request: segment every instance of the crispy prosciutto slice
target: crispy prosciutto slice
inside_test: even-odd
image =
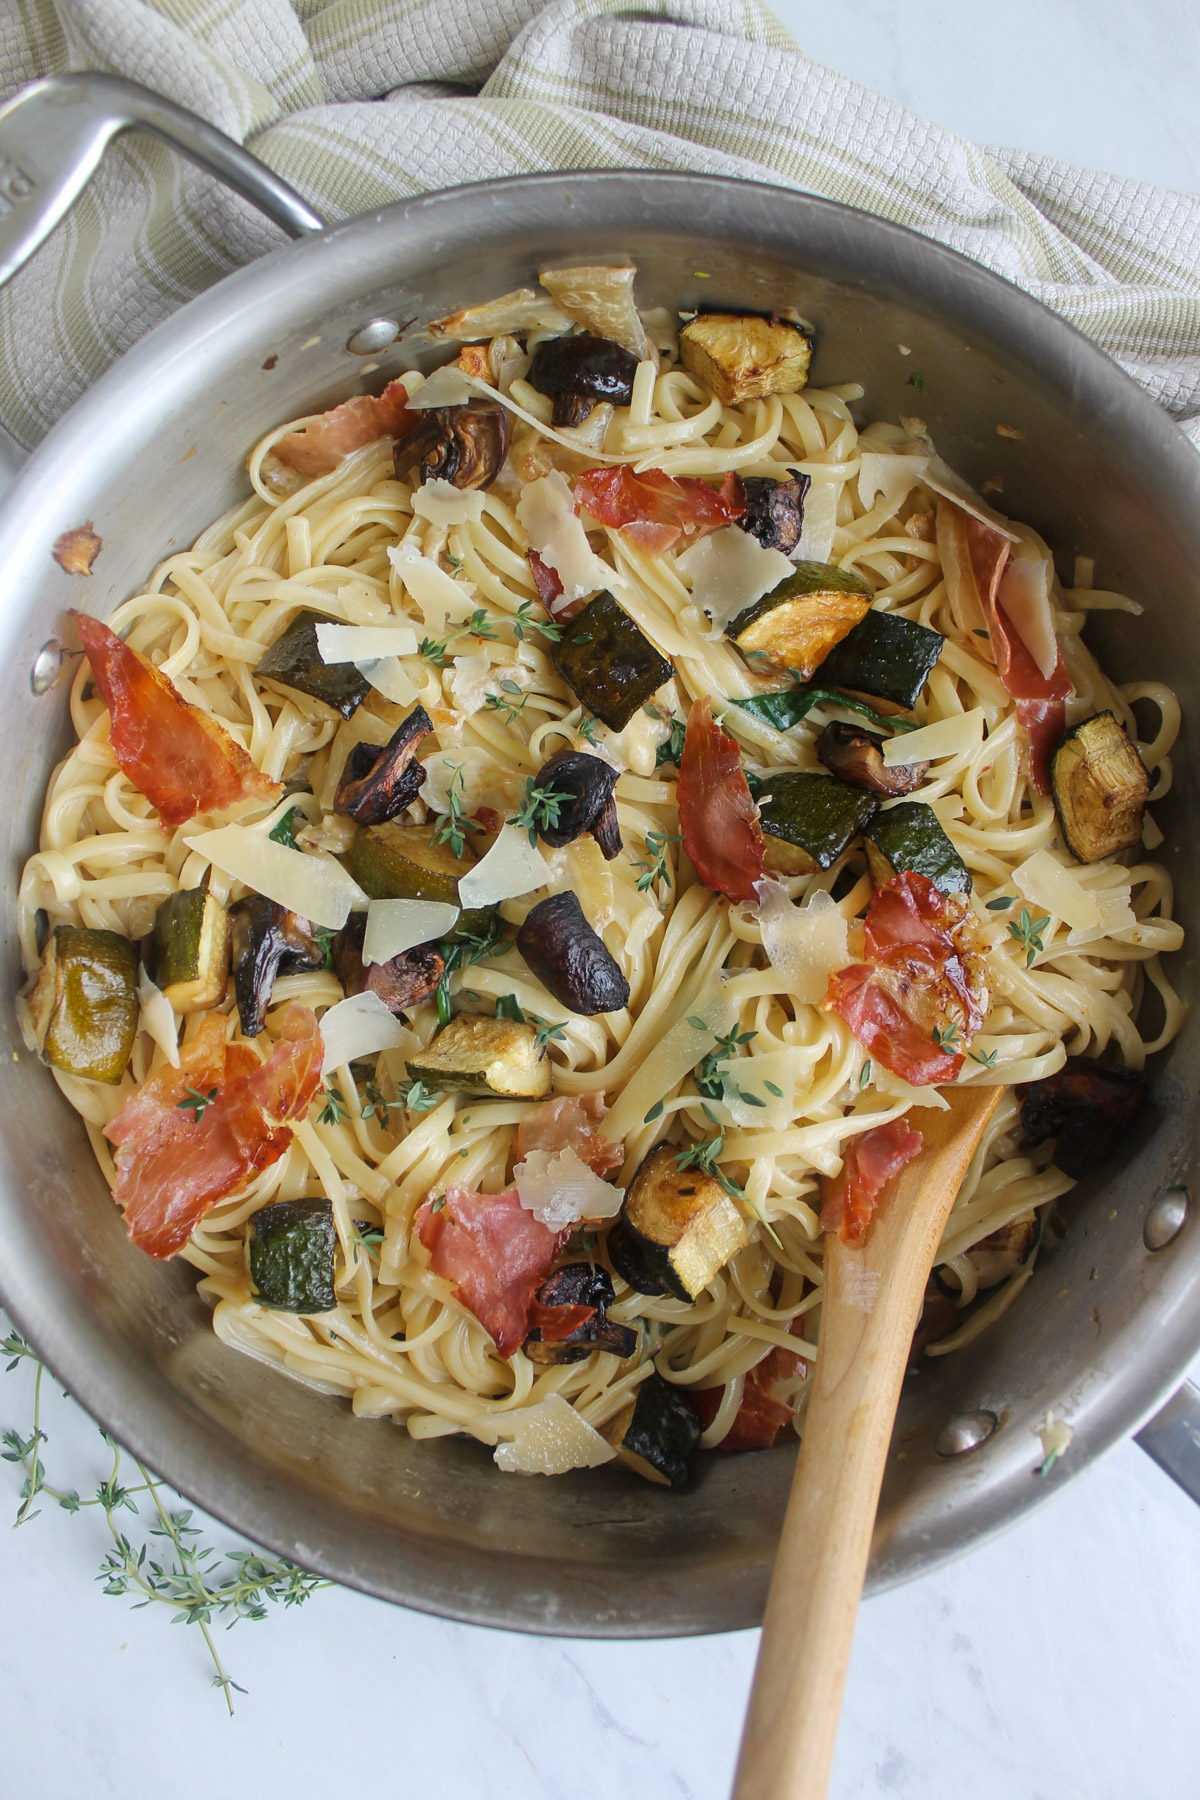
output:
[[[659,469],[636,472],[631,464],[622,464],[585,471],[574,481],[575,512],[585,511],[599,524],[619,529],[630,542],[649,555],[658,555],[741,518],[746,509],[745,488],[735,472],[727,475],[719,491],[697,477],[672,478]]]
[[[583,599],[568,601],[563,598],[564,588],[556,570],[552,567],[533,549],[528,549],[526,556],[539,600],[547,612],[556,620],[570,620],[580,611],[585,603]]]
[[[322,414],[302,430],[289,433],[274,444],[273,453],[279,461],[305,475],[313,476],[330,472],[352,452],[383,437],[404,438],[419,422],[419,415],[407,410],[407,391],[399,380],[389,382],[380,396],[356,396]]]
[[[824,1203],[819,1217],[823,1230],[838,1232],[843,1242],[852,1243],[863,1237],[874,1214],[879,1196],[888,1182],[921,1151],[923,1140],[921,1134],[909,1128],[906,1120],[898,1119],[883,1124],[853,1138],[847,1145],[840,1176],[822,1181]]]
[[[1048,675],[1044,673],[1035,653],[1048,662],[1040,631],[1034,637],[1032,650],[1003,604],[1012,544],[999,532],[941,498],[938,503],[938,541],[947,582],[963,616],[969,620],[977,612],[989,633],[998,675],[1007,693],[1015,700],[1018,721],[1030,743],[1030,769],[1034,790],[1043,795],[1049,793],[1049,759],[1066,726],[1065,702],[1072,686],[1060,650]],[[1011,596],[1023,617],[1027,597],[1012,583]]]
[[[157,810],[164,826],[175,827],[201,812],[218,811],[248,797],[270,802],[282,795],[282,786],[262,773],[213,716],[185,700],[168,678],[145,657],[122,641],[105,623],[79,612],[75,618],[96,681],[110,713],[110,743],[120,768]]]
[[[529,1330],[538,1333],[542,1342],[549,1343],[566,1341],[577,1330],[595,1317],[599,1309],[593,1306],[578,1303],[546,1304],[535,1297],[530,1304],[527,1316]]]
[[[534,1150],[553,1155],[569,1148],[602,1179],[619,1170],[624,1159],[623,1145],[603,1139],[595,1127],[608,1110],[603,1093],[591,1092],[580,1095],[556,1097],[526,1109],[519,1126],[513,1156],[514,1164],[523,1161]]]
[[[716,1449],[734,1452],[771,1448],[779,1431],[793,1416],[793,1409],[777,1397],[774,1391],[778,1383],[807,1368],[802,1354],[776,1347],[746,1375],[740,1406],[730,1429]],[[683,1389],[706,1430],[715,1417],[724,1392],[722,1387],[694,1391]],[[799,1320],[793,1322],[791,1330],[798,1334],[801,1328]]]
[[[749,791],[737,742],[714,722],[708,695],[693,702],[687,723],[677,794],[683,846],[702,883],[738,904],[756,904],[755,884],[763,878],[765,845],[757,810]]]
[[[974,928],[965,899],[959,894],[944,895],[923,875],[907,870],[877,888],[869,905],[865,925],[865,961],[836,972],[832,977],[822,1005],[840,1015],[872,1058],[913,1085],[927,1085],[952,1080],[961,1068],[965,1051],[981,1025],[988,1004],[982,956],[976,946]]]
[[[226,1018],[219,1014],[207,1015],[191,1044],[181,1052],[179,1068],[165,1067],[129,1096],[104,1133],[116,1149],[115,1201],[124,1209],[130,1239],[154,1258],[167,1259],[184,1246],[198,1220],[219,1201],[236,1192],[254,1173],[276,1161],[290,1146],[293,1124],[304,1116],[321,1080],[322,1041],[312,1010],[292,1002],[284,1015],[279,1041],[265,1063],[246,1043],[225,1043]]]
[[[565,1236],[550,1230],[521,1205],[516,1188],[489,1196],[451,1187],[444,1196],[444,1205],[430,1199],[419,1208],[414,1221],[420,1241],[430,1250],[432,1271],[455,1284],[459,1300],[470,1310],[494,1340],[501,1357],[511,1356],[527,1337],[530,1305],[537,1289],[549,1273]]]

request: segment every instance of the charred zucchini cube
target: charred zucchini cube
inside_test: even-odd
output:
[[[765,862],[768,868],[783,874],[800,874],[829,869],[850,843],[859,836],[878,811],[878,801],[869,793],[830,776],[813,773],[788,771],[762,777],[762,797],[759,801],[760,824],[766,841]]]
[[[460,1014],[439,1032],[426,1050],[408,1060],[409,1079],[422,1081],[427,1088],[495,1095],[508,1098],[540,1098],[548,1094],[552,1080],[549,1058],[535,1046],[536,1033],[533,1025],[501,1018]]]
[[[913,871],[925,876],[944,893],[970,893],[973,885],[969,871],[944,830],[932,807],[921,801],[906,801],[879,812],[864,830],[869,870],[873,881],[878,887],[898,873]]]
[[[822,667],[822,683],[873,698],[880,712],[911,710],[916,704],[946,641],[941,632],[890,612],[873,609],[831,650]]]
[[[151,963],[154,980],[178,1014],[190,1014],[218,1006],[225,996],[230,958],[230,920],[226,910],[207,889],[197,888],[170,895],[157,909],[151,944]]]
[[[582,704],[612,730],[620,731],[673,675],[673,665],[663,657],[610,593],[603,590],[571,621],[558,645],[550,645],[548,653],[557,672],[573,690]]]
[[[774,666],[794,673],[802,681],[808,680],[833,649],[869,612],[873,590],[859,577],[828,564],[802,561],[775,589],[737,615],[726,628],[726,633],[745,655],[764,659]]]
[[[676,1148],[661,1144],[643,1160],[627,1193],[621,1215],[609,1234],[607,1248],[613,1267],[636,1291],[653,1295],[668,1293],[687,1302],[695,1301],[729,1259],[749,1241],[746,1226],[734,1202],[714,1177],[696,1168],[679,1169]]]
[[[781,319],[732,313],[713,312],[696,315],[680,332],[680,358],[685,369],[715,394],[722,404],[733,405],[774,394],[796,392],[806,384],[813,351],[812,335],[795,324]]]
[[[350,873],[371,899],[408,898],[459,904],[458,881],[477,861],[473,851],[465,844],[463,858],[456,858],[449,844],[435,842],[439,821],[414,824],[391,820],[376,826],[359,827],[350,849]],[[457,928],[476,932],[487,931],[494,908],[465,909]]]
[[[325,1313],[337,1305],[334,1281],[338,1240],[331,1201],[322,1197],[270,1204],[253,1213],[247,1223],[246,1240],[247,1267],[252,1295],[265,1307],[301,1314]]]
[[[316,611],[306,610],[299,613],[267,650],[254,670],[255,678],[268,688],[281,693],[297,692],[316,702],[330,714],[348,720],[371,691],[370,685],[353,663],[328,664],[321,658],[315,629],[322,619]]]
[[[1064,840],[1073,857],[1084,863],[1093,863],[1137,844],[1142,836],[1144,808],[1150,791],[1150,778],[1134,744],[1113,714],[1108,710],[1081,722],[1063,736],[1051,760],[1051,788]]]
[[[677,1488],[685,1487],[695,1474],[702,1431],[701,1420],[682,1393],[655,1371],[642,1382],[627,1405],[600,1429],[622,1462],[649,1481]]]
[[[79,1078],[114,1084],[121,1082],[133,1047],[140,1012],[137,994],[138,951],[130,940],[108,930],[59,925],[48,940],[34,990],[29,999],[30,1014],[42,1057],[47,1063]]]

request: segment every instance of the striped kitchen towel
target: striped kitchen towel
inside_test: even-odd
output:
[[[770,180],[854,204],[942,241],[1016,282],[1093,337],[1200,440],[1200,199],[1007,149],[981,149],[808,59],[758,0],[347,0],[9,0],[0,6],[0,97],[41,74],[78,68],[130,76],[204,116],[258,155],[332,220],[425,190],[521,171],[607,166],[685,169]],[[277,229],[154,139],[132,133],[116,143],[68,220],[0,296],[0,419],[18,445],[30,446],[110,362],[174,307],[279,241]]]

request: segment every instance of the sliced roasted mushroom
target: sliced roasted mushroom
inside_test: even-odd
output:
[[[557,427],[578,425],[586,419],[598,401],[608,401],[615,405],[629,405],[638,359],[614,340],[586,333],[545,340],[535,351],[526,378],[530,385],[553,400],[552,424]]]
[[[1032,1210],[982,1238],[966,1253],[975,1273],[977,1290],[982,1291],[999,1286],[1017,1272],[1028,1259],[1038,1241],[1039,1231],[1037,1218]],[[954,1297],[962,1291],[959,1277],[950,1265],[942,1265],[937,1271],[937,1280]]]
[[[411,434],[395,446],[394,465],[397,478],[410,479],[415,469],[419,484],[434,478],[445,479],[460,489],[483,489],[493,482],[504,463],[509,441],[509,426],[507,410],[490,400],[472,400],[461,406],[428,408],[420,414],[421,422]]]
[[[586,1017],[619,1010],[628,1004],[631,989],[614,958],[586,920],[576,894],[570,890],[547,897],[532,908],[518,932],[516,944],[529,967],[559,1003]]]
[[[760,477],[742,478],[747,510],[737,522],[742,530],[755,538],[762,547],[790,555],[800,541],[803,527],[804,503],[810,484],[810,476],[799,472],[787,480],[778,481]]]
[[[432,729],[432,723],[423,706],[418,705],[403,721],[384,748],[364,743],[355,744],[348,757],[335,796],[335,810],[365,825],[375,825],[393,818],[412,804],[425,778],[425,770],[417,758],[417,748]]]
[[[1143,1077],[1134,1071],[1106,1066],[1088,1057],[1073,1056],[1054,1074],[1028,1086],[1020,1113],[1022,1129],[1034,1143],[1055,1137],[1054,1164],[1065,1174],[1077,1178],[1106,1159],[1132,1128],[1145,1102],[1148,1087]]]
[[[886,741],[883,736],[848,723],[834,722],[824,728],[815,741],[816,754],[821,763],[844,782],[886,796],[904,796],[920,786],[928,772],[929,762],[915,762],[890,768],[884,765],[882,751]]]
[[[414,1007],[435,992],[445,970],[444,958],[433,944],[417,946],[383,963],[364,965],[362,954],[367,915],[360,912],[350,914],[346,924],[332,942],[332,957],[334,969],[348,997],[366,991],[373,993],[397,1016]]]
[[[930,1275],[925,1292],[922,1310],[912,1342],[911,1353],[915,1358],[922,1357],[928,1345],[941,1341],[960,1327],[962,1319],[952,1299],[940,1286],[936,1275]]]
[[[553,756],[534,777],[536,788],[552,787],[566,798],[559,805],[556,824],[539,828],[543,840],[554,848],[562,848],[590,831],[606,859],[612,860],[622,847],[614,794],[618,771],[602,759],[583,752],[566,751]]]
[[[632,1355],[638,1346],[637,1331],[607,1319],[607,1309],[615,1299],[612,1277],[599,1265],[581,1262],[568,1264],[553,1273],[537,1291],[530,1312],[531,1329],[523,1347],[526,1356],[537,1364],[558,1365],[583,1360],[595,1350],[603,1350],[623,1358]],[[591,1309],[591,1316],[573,1324],[578,1309]]]
[[[319,970],[325,962],[325,952],[307,919],[260,895],[251,895],[235,903],[229,910],[231,951],[235,994],[243,1034],[249,1038],[261,1032],[278,973]]]

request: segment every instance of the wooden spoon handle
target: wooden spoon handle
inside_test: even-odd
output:
[[[821,1800],[826,1791],[855,1622],[900,1389],[928,1275],[950,1209],[1002,1088],[948,1089],[949,1111],[921,1111],[918,1123],[925,1142],[921,1153],[891,1184],[862,1246],[846,1246],[834,1234],[826,1237],[820,1351],[770,1595],[734,1790],[734,1800]]]

